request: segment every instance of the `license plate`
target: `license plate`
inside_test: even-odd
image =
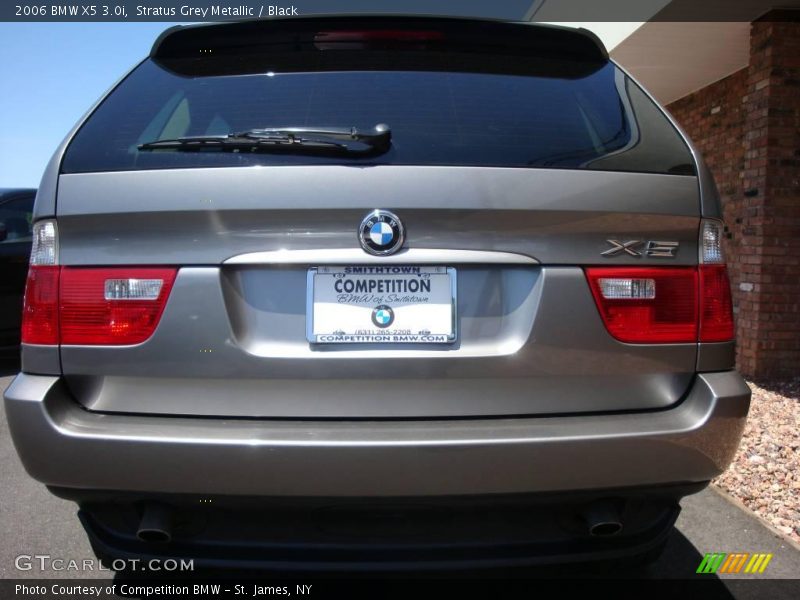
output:
[[[456,272],[453,268],[433,266],[392,266],[323,266],[310,269],[308,275],[307,335],[309,342],[317,344],[377,343],[384,344],[447,344],[456,340]]]

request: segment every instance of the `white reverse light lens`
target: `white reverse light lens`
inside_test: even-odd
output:
[[[104,296],[106,300],[156,300],[159,296],[163,282],[161,279],[109,279],[105,281],[105,292]]]
[[[704,220],[702,223],[700,241],[700,254],[699,259],[701,264],[724,264],[724,256],[722,246],[722,239],[724,226],[720,221],[712,220]]]
[[[655,281],[651,279],[611,278],[600,278],[599,282],[601,293],[605,299],[655,299]]]
[[[55,222],[47,220],[38,222],[33,225],[32,242],[32,248],[30,260],[30,265],[56,265],[58,260],[57,233]]]

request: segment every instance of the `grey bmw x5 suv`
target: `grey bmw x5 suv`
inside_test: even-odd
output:
[[[611,60],[600,42],[588,31],[505,22],[407,17],[328,17],[173,27],[156,40],[149,57],[127,74],[70,133],[46,169],[36,200],[34,239],[23,316],[22,370],[5,393],[5,407],[16,448],[28,473],[60,497],[75,500],[94,549],[102,557],[192,557],[196,564],[245,567],[384,568],[542,563],[603,557],[654,556],[673,526],[682,496],[699,491],[727,467],[739,442],[751,391],[734,369],[734,332],[717,191],[699,156],[662,108]]]

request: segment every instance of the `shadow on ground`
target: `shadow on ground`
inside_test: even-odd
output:
[[[796,376],[789,378],[780,378],[769,380],[760,380],[751,382],[756,386],[768,392],[779,394],[791,398],[800,399],[800,376]]]

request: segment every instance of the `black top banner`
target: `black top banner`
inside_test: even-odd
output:
[[[735,21],[748,22],[762,18],[800,20],[800,0],[501,0],[490,2],[483,0],[293,0],[289,3],[282,0],[231,0],[227,2],[200,0],[109,0],[105,2],[90,0],[65,0],[57,1],[17,0],[0,4],[0,21],[11,22],[184,22],[189,23],[261,18],[279,18],[331,14],[377,14],[438,15],[547,22]]]

